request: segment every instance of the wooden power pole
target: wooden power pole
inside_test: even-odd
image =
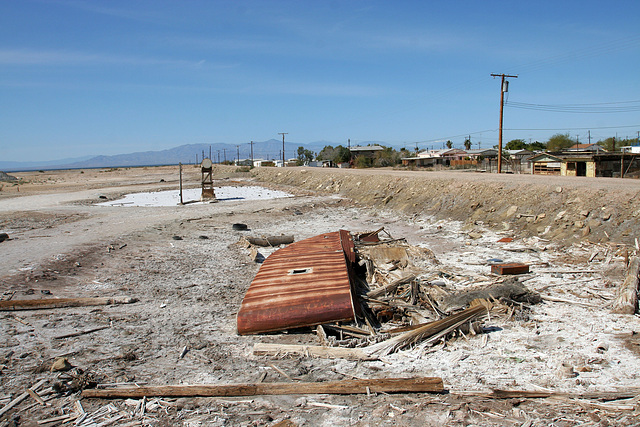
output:
[[[282,135],[282,166],[285,167],[285,135],[289,133],[277,133],[281,135]]]
[[[515,75],[497,74],[491,74],[491,76],[496,77],[501,77],[501,88],[500,107],[499,130],[498,158],[497,169],[497,173],[501,173],[502,163],[502,156],[503,134],[503,117],[504,97],[504,93],[508,91],[508,82],[505,78],[515,78],[519,77]]]

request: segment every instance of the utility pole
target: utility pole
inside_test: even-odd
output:
[[[237,153],[236,162],[238,165],[240,160],[239,155],[239,149],[240,145],[236,145],[237,149]]]
[[[591,144],[591,140],[590,129],[588,132],[588,144]]]
[[[281,135],[282,135],[282,162],[283,168],[285,165],[285,135],[289,133],[277,133]]]
[[[253,141],[250,142],[251,152],[251,167],[253,167],[254,163],[253,146]]]
[[[501,77],[501,88],[500,107],[499,130],[499,137],[497,173],[500,174],[502,165],[502,154],[503,132],[503,117],[504,97],[504,93],[508,91],[508,82],[505,78],[515,78],[519,77],[515,75],[495,74],[491,74],[491,76],[496,77]]]
[[[218,164],[220,164],[220,150],[217,150]]]
[[[350,137],[348,140],[348,148],[350,151]]]
[[[225,164],[227,160],[226,155],[226,148],[223,149],[224,159]]]

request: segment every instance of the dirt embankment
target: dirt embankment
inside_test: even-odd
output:
[[[557,241],[561,240],[568,244],[583,239],[595,242],[613,242],[633,245],[639,234],[640,202],[640,184],[637,180],[599,179],[521,175],[506,175],[448,172],[421,172],[389,170],[354,170],[307,168],[256,168],[250,172],[258,180],[304,188],[319,192],[341,194],[363,205],[394,210],[409,216],[417,214],[429,214],[439,219],[462,220],[470,231],[477,226],[485,226],[493,229],[510,230],[519,237],[536,236]]]

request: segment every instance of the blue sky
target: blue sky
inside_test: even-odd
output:
[[[466,135],[483,148],[497,144],[500,83],[490,73],[513,73],[505,107],[504,142],[517,138],[545,141],[554,133],[567,133],[585,143],[590,129],[593,143],[608,136],[635,137],[640,129],[640,7],[639,1],[392,1],[149,1],[1,0],[0,5],[0,161],[52,160],[61,158],[165,149],[188,143],[246,144],[280,137],[277,132],[288,132],[286,140],[302,144],[323,141],[339,144],[380,141],[396,147],[440,147],[448,138],[461,147]]]

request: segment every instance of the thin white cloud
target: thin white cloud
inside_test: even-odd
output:
[[[0,65],[13,66],[78,66],[109,65],[152,66],[164,65],[166,66],[200,68],[204,66],[219,68],[232,68],[238,65],[233,63],[223,64],[212,64],[202,59],[192,61],[176,59],[167,59],[121,55],[115,55],[99,53],[93,53],[59,50],[4,49],[0,49]]]

